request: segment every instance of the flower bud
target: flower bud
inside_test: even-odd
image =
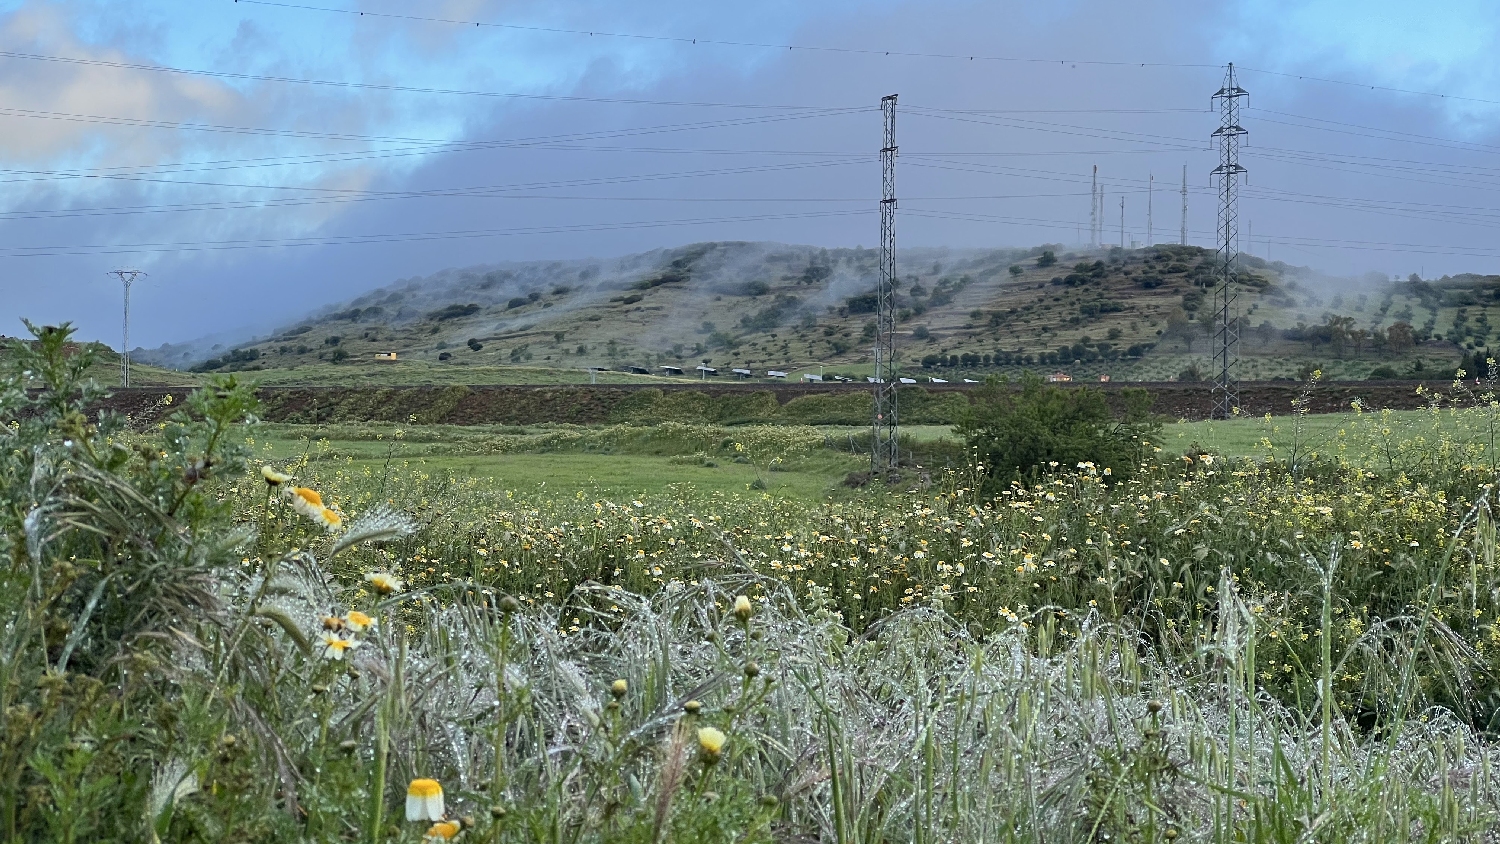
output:
[[[733,609],[733,613],[738,620],[742,623],[748,622],[753,612],[753,606],[748,596],[742,595],[738,595],[734,600]]]
[[[623,698],[628,692],[628,682],[624,679],[617,679],[610,685],[610,694],[617,699]]]
[[[685,713],[691,716],[698,715],[702,708],[702,705],[700,701],[694,699],[686,701],[683,705],[683,709]]]

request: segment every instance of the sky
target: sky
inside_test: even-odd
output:
[[[1231,61],[1244,90],[1240,250],[1337,275],[1500,273],[1500,199],[1500,64],[1500,7],[1476,0],[1421,4],[1391,0],[1184,0],[1012,2],[945,0],[765,0],[761,2],[460,0],[0,0],[0,334],[21,334],[21,320],[75,323],[82,337],[120,344],[120,268],[145,271],[132,289],[131,347],[263,331],[380,285],[456,266],[625,254],[707,240],[767,240],[828,246],[877,246],[882,96],[897,93],[898,245],[966,248],[1088,242],[1093,167],[1104,186],[1103,242],[1132,243],[1178,241],[1186,172],[1188,243],[1213,245],[1217,216],[1213,97]]]

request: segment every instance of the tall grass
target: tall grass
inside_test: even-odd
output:
[[[1119,485],[1099,466],[1060,467],[1042,483],[985,500],[972,472],[939,477],[931,489],[811,506],[756,496],[703,496],[684,490],[646,500],[516,499],[503,489],[391,463],[380,473],[318,462],[287,467],[323,501],[242,463],[235,426],[255,412],[247,389],[226,379],[197,394],[162,429],[132,437],[116,419],[85,417],[87,360],[66,355],[66,331],[42,331],[0,391],[11,425],[1,431],[0,588],[0,837],[12,841],[444,841],[451,832],[490,842],[1000,841],[1089,842],[1495,841],[1500,799],[1493,768],[1499,599],[1490,467],[1478,461],[1416,459],[1392,473],[1336,457],[1230,464],[1203,453],[1149,466]],[[416,777],[441,781],[451,826],[406,820],[401,790]]]

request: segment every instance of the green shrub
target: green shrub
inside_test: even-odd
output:
[[[1060,467],[1067,469],[1089,462],[1117,478],[1128,477],[1141,462],[1146,450],[1159,439],[1160,425],[1147,419],[1150,396],[1143,390],[1125,391],[1126,410],[1122,419],[1116,420],[1102,391],[1087,387],[1065,388],[1044,384],[1038,376],[1028,374],[1017,391],[1002,383],[983,387],[955,430],[988,470],[988,487],[997,490],[1020,478],[1032,479]]]

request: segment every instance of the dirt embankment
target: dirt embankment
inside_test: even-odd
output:
[[[258,392],[266,421],[299,423],[372,421],[462,425],[563,423],[592,424],[659,418],[711,421],[787,420],[863,423],[866,385],[709,383],[655,386],[533,386],[263,387]],[[1334,382],[1320,385],[1309,394],[1311,413],[1343,412],[1357,399],[1368,408],[1417,409],[1427,404],[1417,390],[1420,382]],[[1210,417],[1214,399],[1209,385],[1199,383],[1093,384],[1113,397],[1128,388],[1144,388],[1153,395],[1153,411],[1168,419],[1200,420]],[[117,390],[98,407],[127,414],[140,425],[164,418],[176,408],[188,388],[145,387]],[[924,385],[907,388],[911,399],[902,403],[913,411],[902,415],[907,423],[942,424],[974,385]],[[1241,385],[1241,405],[1246,415],[1287,414],[1305,386],[1288,382],[1258,382]],[[826,409],[821,413],[791,412],[814,405]],[[1446,389],[1447,384],[1429,383],[1431,389]]]

